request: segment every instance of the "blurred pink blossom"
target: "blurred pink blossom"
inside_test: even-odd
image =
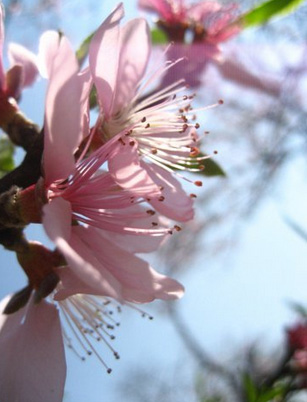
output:
[[[182,42],[185,38],[185,33],[189,31],[193,34],[192,39],[193,43],[199,42],[216,45],[219,43],[229,39],[240,31],[240,27],[234,23],[237,13],[238,6],[234,3],[226,6],[221,5],[216,1],[200,1],[196,3],[190,4],[183,0],[139,0],[138,4],[140,8],[157,14],[159,18],[158,26],[164,30],[168,36],[170,40]]]
[[[6,73],[4,71],[2,53],[3,55],[4,31],[4,24],[3,20],[4,16],[4,10],[2,5],[0,5],[0,91],[9,97],[10,96],[18,100],[21,94],[23,88],[32,85],[36,78],[38,73],[37,62],[35,54],[29,51],[29,50],[18,44],[13,43],[9,44],[8,51],[8,56],[11,67]]]
[[[169,23],[174,24],[178,23],[185,22],[188,17],[187,12],[188,11],[186,5],[184,4],[184,0],[139,0],[138,4],[140,8],[148,11],[155,12],[160,18]]]
[[[289,347],[293,350],[302,349],[307,349],[307,325],[304,323],[299,323],[294,326],[290,328],[287,329],[287,333],[288,343]]]
[[[190,87],[197,88],[205,83],[207,69],[211,64],[218,70],[222,77],[239,85],[266,93],[272,96],[279,96],[281,92],[281,81],[276,79],[269,79],[258,70],[246,67],[244,61],[245,50],[239,45],[228,50],[227,46],[223,49],[220,45],[240,33],[241,29],[240,25],[236,22],[238,17],[238,5],[234,3],[224,6],[215,1],[202,1],[191,4],[187,2],[175,0],[171,1],[165,0],[139,0],[139,7],[145,10],[156,13],[159,17],[157,23],[158,27],[166,33],[169,40],[174,42],[166,54],[168,60],[183,59],[180,63],[176,64],[172,70],[168,70],[161,81],[160,89],[183,77]]]

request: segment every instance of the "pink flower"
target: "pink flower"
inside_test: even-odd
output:
[[[305,349],[300,349],[295,351],[293,356],[293,360],[292,364],[294,369],[298,371],[307,373],[307,348],[303,348]],[[306,382],[306,377],[305,379],[305,384]]]
[[[192,88],[196,88],[203,84],[204,75],[209,65],[214,65],[223,77],[239,85],[266,93],[272,96],[279,96],[281,91],[281,82],[275,79],[265,77],[263,74],[259,75],[259,71],[251,69],[249,65],[245,67],[244,58],[246,51],[242,48],[242,44],[235,49],[222,49],[220,44],[230,39],[239,33],[242,28],[236,23],[238,7],[236,3],[224,6],[215,1],[203,1],[193,4],[187,4],[183,1],[173,0],[139,0],[139,7],[145,10],[156,13],[160,18],[156,25],[167,34],[169,40],[175,42],[166,53],[169,60],[184,59],[170,70],[166,71],[159,87],[163,88],[175,82],[179,79],[184,78],[187,84]]]
[[[233,24],[236,15],[237,5],[233,4],[227,6],[223,6],[215,1],[203,1],[193,4],[185,4],[185,0],[139,0],[138,4],[141,9],[156,13],[159,17],[158,25],[168,34],[170,40],[183,42],[185,38],[185,33],[190,30],[193,35],[193,43],[199,42],[216,45],[228,39],[240,31],[238,26]]]
[[[155,212],[142,208],[138,205],[142,200],[141,196],[145,193],[155,194],[157,188],[146,180],[142,171],[131,165],[125,180],[130,182],[133,193],[119,187],[110,174],[99,170],[109,158],[120,153],[126,132],[120,133],[86,158],[80,157],[80,161],[75,164],[74,153],[82,135],[82,114],[81,87],[78,75],[78,69],[74,54],[67,40],[57,38],[58,48],[54,45],[54,57],[47,63],[50,81],[47,93],[45,119],[45,137],[44,160],[45,184],[47,203],[44,207],[43,222],[46,232],[63,254],[69,267],[58,272],[62,282],[63,289],[62,294],[87,293],[113,297],[118,300],[140,303],[151,301],[156,298],[165,299],[174,299],[183,295],[183,288],[178,282],[157,273],[146,262],[127,251],[127,247],[115,243],[120,235],[139,235],[140,249],[133,252],[142,251],[142,236],[163,237],[168,234],[169,228],[159,227],[156,219],[152,227],[152,219],[148,222],[149,218]],[[132,145],[126,146],[132,149],[136,148]],[[49,32],[48,37],[53,41]]]
[[[145,74],[151,51],[149,29],[145,19],[136,19],[127,23],[122,29],[119,23],[123,16],[123,6],[119,5],[101,25],[91,41],[89,53],[90,70],[97,91],[100,108],[100,114],[94,129],[94,140],[104,143],[125,129],[130,128],[122,142],[121,152],[113,154],[109,159],[109,169],[115,180],[121,187],[134,191],[127,174],[133,165],[141,169],[147,182],[160,187],[160,194],[156,197],[148,195],[147,199],[159,212],[174,220],[187,221],[193,218],[193,204],[191,198],[185,193],[180,184],[173,176],[173,169],[188,170],[197,160],[191,156],[195,151],[198,139],[195,128],[199,126],[190,120],[194,114],[190,105],[193,96],[180,95],[185,88],[182,80],[145,97],[144,92],[154,80],[173,67],[177,62],[167,63],[145,80]]]
[[[22,89],[33,84],[37,76],[38,72],[36,57],[34,54],[19,44],[11,43],[8,49],[8,55],[11,67],[5,74],[4,70],[2,57],[4,38],[4,28],[3,19],[4,11],[3,6],[0,6],[0,91],[7,96],[15,97],[13,98],[17,99],[20,97]]]
[[[11,315],[5,315],[1,313],[8,302],[8,297],[0,302],[0,351],[1,355],[0,376],[0,401],[5,402],[17,401],[30,402],[62,402],[66,373],[66,367],[59,315],[55,306],[43,300],[38,306],[31,301],[26,307]]]
[[[187,10],[188,12],[186,5],[184,4],[184,0],[139,0],[138,4],[140,8],[151,12],[155,12],[162,20],[166,21],[170,24],[182,23],[186,21],[188,17]]]
[[[57,272],[61,280],[60,286],[56,298],[61,299],[77,293],[92,294],[111,297],[121,302],[143,303],[152,301],[157,298],[166,300],[175,299],[182,296],[183,288],[179,283],[154,271],[147,262],[127,250],[127,245],[117,242],[121,233],[145,235],[160,235],[165,233],[165,229],[159,229],[125,226],[127,218],[134,220],[133,215],[129,210],[118,211],[110,209],[100,211],[101,216],[99,222],[91,221],[89,225],[83,225],[71,226],[72,217],[76,217],[76,211],[71,210],[72,205],[59,196],[44,207],[44,214],[43,221],[46,232],[63,254],[69,267],[60,268]],[[142,251],[142,240],[140,236],[139,241],[140,247],[133,252]],[[140,210],[137,215],[145,220]],[[95,213],[94,208],[92,210],[88,200],[89,209]],[[130,242],[122,236],[124,242]],[[101,227],[97,230],[93,225]],[[115,231],[116,236],[112,237]],[[154,239],[154,244],[158,243]]]
[[[297,324],[297,325],[287,329],[288,344],[289,346],[292,350],[303,349],[307,349],[307,325],[303,323],[302,323]]]
[[[141,178],[131,177],[134,193],[120,188],[109,173],[99,171],[111,154],[119,152],[125,132],[113,138],[87,157],[82,154],[76,163],[74,155],[82,136],[82,89],[73,50],[66,38],[60,38],[56,33],[48,32],[43,39],[52,44],[50,62],[46,64],[49,83],[47,92],[44,131],[45,137],[44,160],[44,178],[37,186],[36,191],[43,190],[43,196],[37,200],[45,203],[43,210],[43,224],[47,233],[65,259],[53,258],[53,253],[41,253],[50,259],[46,265],[57,262],[54,271],[61,278],[49,301],[42,300],[38,305],[33,305],[33,296],[26,306],[10,316],[2,313],[9,299],[2,300],[0,307],[0,350],[2,357],[0,372],[0,399],[4,402],[19,400],[27,402],[52,401],[62,401],[66,370],[63,342],[83,359],[87,355],[95,354],[110,373],[111,371],[93,345],[93,339],[102,340],[118,359],[118,354],[108,341],[114,338],[112,331],[117,324],[109,314],[111,300],[96,296],[110,297],[124,304],[149,302],[155,299],[172,300],[182,296],[183,288],[178,282],[157,272],[144,260],[136,256],[136,252],[149,252],[157,248],[169,231],[154,216],[155,212],[141,207],[143,187],[149,185]],[[58,309],[66,325],[61,328]],[[32,270],[42,273],[38,263]],[[32,260],[25,256],[27,264]],[[115,309],[121,309],[118,303]],[[72,335],[76,343],[71,342]]]
[[[235,19],[237,7],[235,4],[224,6],[215,1],[201,1],[192,5],[187,4],[183,1],[174,0],[170,1],[166,0],[139,0],[139,7],[145,10],[157,13],[160,18],[156,25],[167,34],[169,40],[176,43],[170,48],[166,56],[172,60],[181,58],[184,60],[175,66],[171,71],[167,71],[162,80],[160,86],[162,88],[173,83],[179,78],[183,77],[188,85],[193,88],[200,87],[202,80],[202,76],[211,62],[217,65],[222,64],[222,53],[219,44],[229,39],[240,31],[240,27],[232,23]],[[168,13],[163,11],[168,8]]]
[[[0,351],[2,358],[2,363],[0,367],[0,397],[2,402],[20,401],[27,402],[61,402],[63,398],[66,373],[66,366],[64,344],[83,360],[90,355],[95,355],[106,369],[108,373],[112,371],[101,356],[93,341],[100,342],[110,350],[117,360],[120,356],[110,343],[115,337],[114,332],[119,323],[115,314],[121,312],[121,306],[106,298],[100,298],[90,295],[74,295],[56,302],[52,300],[47,301],[43,300],[38,304],[34,304],[32,297],[26,306],[13,314],[7,315],[2,312],[10,299],[10,295],[0,302]],[[138,310],[142,315],[152,319],[148,314],[130,305],[132,309]]]
[[[234,23],[237,16],[238,5],[234,3],[226,6],[221,5],[218,2],[204,1],[189,7],[188,13],[191,20],[196,23],[194,41],[199,42],[216,45],[229,39],[239,33],[241,29],[238,25]]]

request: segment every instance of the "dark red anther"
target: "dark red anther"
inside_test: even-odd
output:
[[[191,147],[190,155],[191,157],[195,157],[199,155],[200,152],[198,148],[196,147]]]

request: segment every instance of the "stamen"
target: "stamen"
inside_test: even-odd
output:
[[[149,314],[145,311],[135,306],[135,305],[128,302],[127,302],[124,304],[128,306],[132,309],[140,313],[142,317],[143,318],[147,317],[149,320],[153,320],[155,318]]]
[[[96,298],[84,295],[76,295],[58,303],[65,320],[73,335],[78,342],[84,352],[89,356],[94,353],[96,356],[106,369],[109,374],[112,371],[101,357],[92,343],[89,338],[90,337],[98,341],[102,340],[112,352],[115,358],[120,359],[119,355],[105,338],[106,335],[111,339],[116,338],[103,327],[113,330],[114,326],[109,324],[101,315],[105,313],[105,309],[108,304],[104,304],[104,309],[101,309],[100,305],[96,302]],[[68,335],[65,329],[63,329],[63,333],[69,348],[73,350],[84,361],[85,357],[81,356],[72,345],[71,339]],[[87,325],[85,326],[81,325],[82,320]],[[108,311],[108,320],[109,316],[110,311]]]

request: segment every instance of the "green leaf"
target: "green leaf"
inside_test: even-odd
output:
[[[96,87],[94,85],[91,90],[89,99],[90,109],[92,109],[98,106],[97,93]]]
[[[258,402],[257,395],[258,397],[258,390],[251,378],[249,374],[245,373],[243,375],[243,383],[244,389],[246,393],[247,401],[250,402]]]
[[[286,389],[286,386],[284,385],[280,385],[273,388],[267,390],[261,393],[261,394],[257,400],[257,402],[267,402],[274,401],[276,397],[283,397],[285,393]],[[283,399],[278,399],[281,400]]]
[[[208,177],[219,176],[227,177],[226,176],[226,174],[224,170],[222,169],[220,165],[211,158],[207,159],[203,163],[205,167],[205,169],[200,173]]]
[[[245,28],[247,27],[261,25],[267,22],[273,17],[277,15],[284,15],[289,13],[295,10],[305,0],[269,0],[257,6],[256,7],[240,17],[238,21]]]
[[[168,43],[168,40],[166,35],[162,30],[155,28],[151,31],[151,36],[152,44],[156,45],[160,44],[164,44]]]
[[[205,154],[199,153],[195,159],[195,162],[193,162],[189,164],[182,164],[180,165],[188,170],[191,169],[200,169],[200,171],[195,173],[197,173],[203,175],[207,177],[220,176],[226,177],[226,173],[225,172],[220,166],[220,165],[211,158],[206,159],[199,162],[196,158],[206,156]],[[204,166],[204,169],[201,168]]]
[[[289,301],[291,302],[288,302],[289,307],[295,312],[303,318],[306,319],[307,317],[307,308],[300,304],[300,303]]]
[[[0,141],[0,178],[4,176],[7,173],[14,169],[15,165],[14,164],[13,153],[14,155],[14,147],[12,143],[10,142],[8,138],[1,138]]]
[[[87,56],[88,55],[90,43],[95,33],[94,31],[93,33],[88,36],[82,43],[79,48],[76,52],[76,55],[79,65],[82,65],[83,62]]]

